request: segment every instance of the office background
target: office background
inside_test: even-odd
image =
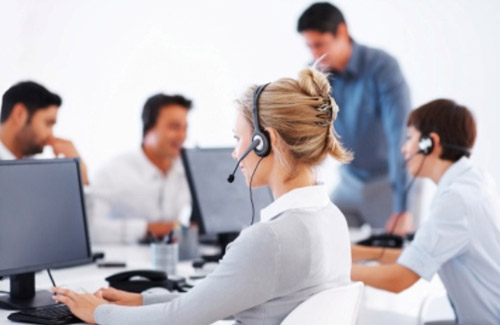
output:
[[[140,111],[147,97],[157,92],[180,93],[194,100],[194,108],[190,114],[187,146],[222,146],[233,145],[232,131],[235,108],[234,102],[248,86],[286,76],[295,77],[300,69],[307,65],[311,57],[301,37],[296,31],[296,22],[300,14],[312,1],[299,0],[287,1],[260,0],[250,1],[213,0],[177,1],[150,0],[132,1],[3,0],[0,4],[0,89],[2,93],[15,82],[28,79],[38,81],[64,98],[55,134],[73,140],[88,166],[91,176],[107,160],[116,154],[139,146],[141,135]],[[431,0],[413,1],[389,0],[339,0],[334,2],[344,12],[353,38],[361,43],[384,49],[397,58],[411,89],[412,103],[415,107],[438,97],[452,98],[469,106],[475,112],[479,125],[479,135],[473,159],[489,170],[500,184],[500,150],[495,142],[500,136],[500,111],[497,97],[500,90],[500,45],[497,39],[500,33],[500,1]],[[336,178],[331,162],[327,162],[321,173],[327,184],[333,184]]]

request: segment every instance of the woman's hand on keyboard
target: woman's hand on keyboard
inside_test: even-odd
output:
[[[102,288],[98,290],[95,294],[97,297],[102,298],[111,303],[119,305],[130,306],[139,306],[143,304],[142,298],[141,294],[134,293],[130,293],[125,291],[119,290],[110,287],[108,288]]]
[[[53,296],[53,299],[58,302],[65,304],[75,316],[86,322],[94,324],[95,323],[94,314],[95,310],[99,305],[109,303],[105,300],[95,295],[91,294],[80,294],[67,289],[56,287],[51,290],[57,294]]]

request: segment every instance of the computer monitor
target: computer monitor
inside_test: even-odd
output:
[[[10,295],[0,296],[0,308],[19,309],[54,304],[49,291],[35,291],[35,272],[46,269],[73,266],[88,263],[92,260],[87,228],[86,215],[79,164],[77,159],[52,159],[48,160],[20,160],[0,161],[0,276],[10,276]]]
[[[243,176],[238,170],[233,183],[228,183],[227,179],[229,174],[234,170],[236,162],[232,157],[232,148],[196,148],[192,149],[183,149],[182,158],[191,192],[193,205],[193,219],[199,223],[200,233],[205,234],[218,235],[220,240],[227,241],[224,237],[234,238],[243,228],[250,226],[252,217],[252,212],[248,187]],[[260,210],[270,204],[274,200],[269,187],[253,188],[253,198],[255,209],[255,222],[260,221]],[[222,247],[228,243],[221,242]]]

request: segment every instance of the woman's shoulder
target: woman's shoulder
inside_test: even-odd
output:
[[[274,227],[272,220],[271,222],[261,222],[254,224],[249,227],[245,228],[240,234],[237,239],[248,240],[252,240],[256,239],[261,240],[267,240],[267,241],[275,239],[276,235]]]
[[[274,228],[271,223],[257,223],[242,230],[240,234],[230,246],[240,246],[243,248],[249,246],[249,247],[262,246],[268,246],[272,245],[277,239],[276,233]]]

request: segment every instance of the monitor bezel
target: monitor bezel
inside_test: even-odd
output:
[[[5,165],[23,165],[46,164],[73,164],[77,171],[80,199],[84,221],[84,222],[87,256],[84,258],[80,258],[69,261],[65,261],[27,266],[7,269],[0,269],[0,276],[7,276],[39,271],[45,269],[71,267],[88,264],[92,262],[92,254],[89,236],[87,211],[85,203],[83,184],[79,160],[78,158],[59,158],[57,159],[31,159],[9,160],[0,160],[0,166]]]
[[[197,224],[201,235],[223,235],[227,234],[232,235],[241,231],[235,232],[217,232],[207,231],[207,226],[205,223],[206,218],[202,214],[200,206],[199,199],[197,194],[198,192],[195,184],[196,182],[193,175],[190,164],[190,159],[187,152],[188,150],[203,151],[208,151],[213,152],[217,151],[224,152],[232,152],[235,148],[227,147],[196,147],[192,148],[182,148],[181,153],[181,157],[190,191],[192,202],[192,211],[191,220]],[[273,198],[271,190],[267,187],[269,194],[270,198]],[[228,170],[228,176],[231,171],[232,170]],[[248,225],[250,227],[250,219]],[[236,166],[236,160],[235,163]]]

